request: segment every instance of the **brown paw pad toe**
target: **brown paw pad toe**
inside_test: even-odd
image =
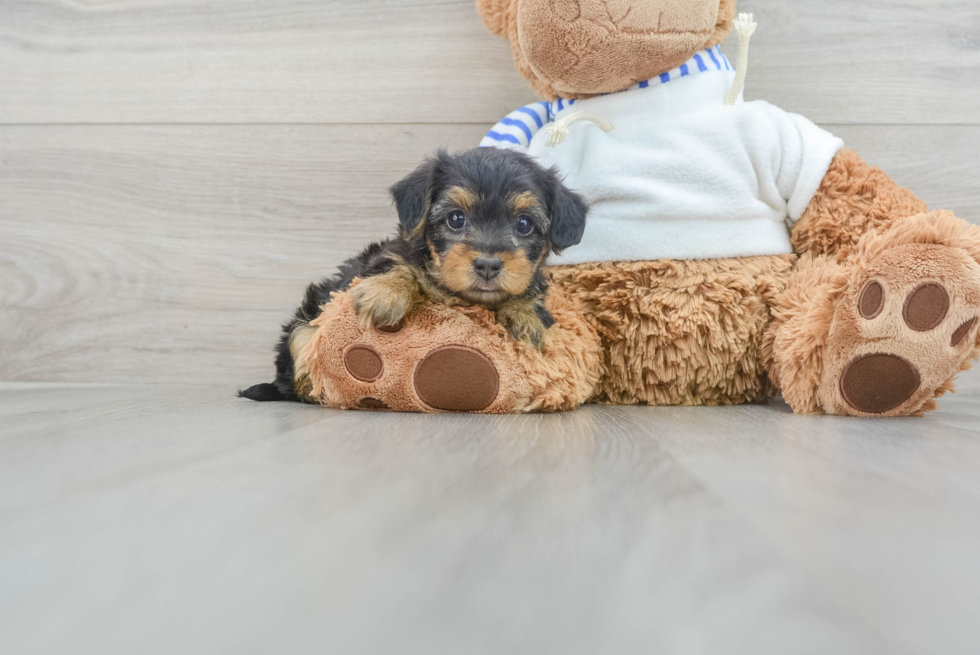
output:
[[[382,326],[380,325],[375,327],[376,331],[386,334],[395,334],[399,332],[404,328],[405,324],[404,320],[402,320],[397,323],[393,325],[389,326]]]
[[[360,398],[358,402],[358,407],[373,410],[381,410],[390,409],[389,405],[379,399],[371,397]]]
[[[909,328],[916,331],[923,332],[931,330],[939,326],[945,318],[950,306],[949,296],[945,288],[937,283],[930,282],[922,284],[914,289],[907,298],[903,310],[903,317]]]
[[[965,322],[956,329],[952,336],[951,342],[951,346],[954,347],[958,346],[969,333],[977,321],[976,317],[974,317]]]
[[[348,349],[344,356],[344,364],[349,374],[356,379],[363,382],[372,382],[381,377],[384,367],[380,354],[372,347],[364,345],[355,345]]]
[[[499,385],[499,376],[493,364],[485,355],[474,349],[462,346],[442,346],[429,352],[416,368],[414,376],[415,391],[424,404],[432,408],[447,411],[480,411],[490,406],[496,398]]]
[[[861,294],[859,299],[858,306],[860,314],[863,318],[870,320],[878,316],[882,311],[885,305],[885,297],[883,285],[876,281],[871,281],[866,285]]]
[[[903,358],[889,354],[875,353],[861,356],[851,361],[844,370],[840,379],[840,390],[845,401],[853,408],[861,412],[871,414],[881,414],[896,408],[909,399],[920,387],[920,377],[915,367]]]

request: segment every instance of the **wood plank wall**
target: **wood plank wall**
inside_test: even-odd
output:
[[[387,235],[395,222],[384,190],[436,147],[469,148],[501,115],[535,98],[513,68],[508,46],[485,30],[470,0],[171,0],[143,1],[6,0],[0,4],[0,381],[252,383],[269,377],[278,324],[296,303],[307,281],[325,274],[369,240]],[[806,115],[833,131],[935,207],[947,208],[980,223],[980,7],[976,0],[898,0],[856,3],[851,0],[743,0],[740,10],[754,12],[758,21],[746,94]],[[734,35],[724,47],[731,57],[737,44]]]

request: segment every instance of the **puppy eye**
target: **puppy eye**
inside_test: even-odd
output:
[[[525,216],[520,216],[517,220],[514,229],[519,235],[526,236],[532,232],[533,225],[529,218]]]
[[[457,231],[464,228],[466,224],[466,218],[462,211],[454,211],[448,216],[447,223],[450,228]]]

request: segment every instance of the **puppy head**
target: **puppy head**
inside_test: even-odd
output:
[[[587,208],[582,198],[565,187],[553,171],[542,167],[522,153],[494,148],[479,148],[451,155],[442,150],[406,178],[392,187],[391,191],[399,216],[401,236],[425,248],[430,258],[428,270],[441,286],[467,301],[488,305],[498,304],[525,292],[548,255],[579,243],[584,232]]]

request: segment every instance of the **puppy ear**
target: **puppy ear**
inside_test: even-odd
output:
[[[440,160],[445,156],[445,151],[440,151],[436,157],[428,159],[414,171],[406,177],[390,187],[389,192],[395,205],[399,219],[400,230],[403,236],[408,236],[427,218],[434,190],[436,173]]]
[[[588,206],[580,195],[572,191],[561,182],[555,174],[554,185],[554,192],[551,210],[551,236],[552,249],[555,253],[559,253],[564,249],[580,243],[585,229]]]

